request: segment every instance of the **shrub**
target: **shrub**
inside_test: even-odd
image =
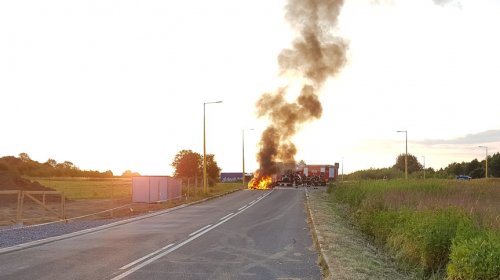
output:
[[[450,262],[447,267],[448,279],[452,280],[473,279],[500,279],[500,234],[491,232],[482,232],[481,234],[473,236],[457,236],[452,245],[450,257]]]
[[[466,216],[455,210],[450,209],[446,210],[417,212],[406,212],[404,222],[393,231],[388,241],[388,247],[397,254],[400,258],[409,263],[420,267],[428,274],[432,273],[444,268],[447,264],[450,251],[451,244],[457,233],[457,228],[462,224],[467,224],[467,227],[472,227],[472,223]]]

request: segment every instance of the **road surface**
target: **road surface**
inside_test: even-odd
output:
[[[206,279],[321,279],[320,270],[316,263],[317,255],[313,248],[304,208],[305,200],[304,190],[291,188],[268,191],[240,191],[232,194],[151,217],[97,231],[15,251],[6,253],[0,255],[0,279]]]

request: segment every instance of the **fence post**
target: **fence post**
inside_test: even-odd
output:
[[[46,206],[46,195],[45,190],[42,194],[42,203],[45,208]],[[43,212],[43,218],[47,217],[46,216],[46,213],[47,211],[44,207]]]
[[[16,224],[19,224],[21,221],[21,191],[18,191],[17,202],[16,220]]]
[[[114,218],[114,209],[113,211],[114,203],[114,185],[111,185],[111,209],[113,209],[109,212],[111,212],[111,218]]]
[[[61,219],[62,219],[66,222],[67,222],[65,214],[65,199],[64,192],[62,192],[61,195]]]
[[[23,214],[24,198],[24,192],[19,191],[21,192],[20,199],[20,207],[18,213],[18,217],[17,224],[22,226],[23,224]]]

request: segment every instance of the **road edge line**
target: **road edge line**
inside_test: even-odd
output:
[[[330,261],[324,249],[318,239],[319,233],[317,229],[310,205],[309,191],[306,188],[306,202],[308,217],[311,222],[311,226],[310,230],[313,236],[313,242],[319,254],[320,259],[319,262],[320,267],[322,267],[324,272],[323,275],[324,279],[331,279],[332,275],[332,270],[330,266]]]

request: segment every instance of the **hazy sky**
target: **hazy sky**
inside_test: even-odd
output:
[[[287,82],[279,73],[277,57],[281,50],[289,47],[295,36],[284,16],[285,1],[235,1],[225,0],[203,1],[112,1],[19,0],[0,2],[0,82],[1,110],[0,156],[28,153],[32,159],[42,162],[52,158],[59,162],[68,160],[83,169],[111,170],[118,175],[127,169],[146,174],[171,174],[170,164],[178,151],[187,148],[203,154],[203,102],[223,100],[222,104],[206,105],[207,135],[207,152],[215,154],[219,166],[226,172],[242,171],[242,129],[256,129],[245,132],[246,170],[252,171],[258,168],[255,157],[258,141],[268,121],[255,118],[255,103],[263,93]],[[349,42],[348,61],[341,74],[327,82],[320,97],[323,105],[323,117],[305,125],[295,138],[298,149],[297,159],[313,164],[343,162],[345,171],[392,166],[398,154],[404,152],[404,134],[395,131],[408,130],[408,152],[426,160],[426,165],[436,168],[445,167],[448,163],[483,159],[485,151],[476,146],[488,145],[490,154],[500,151],[500,0],[443,1],[349,0],[343,7],[335,32]]]

